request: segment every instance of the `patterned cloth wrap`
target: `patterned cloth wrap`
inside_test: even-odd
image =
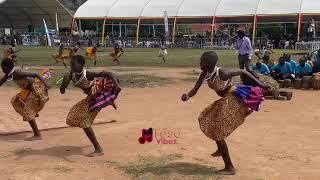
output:
[[[90,112],[97,111],[101,110],[101,109],[113,104],[114,102],[117,98],[121,90],[122,89],[118,88],[115,87],[111,78],[99,78],[95,80],[95,84],[91,91],[92,97],[89,103],[89,110]]]
[[[244,105],[252,110],[257,111],[259,111],[261,106],[261,104],[264,99],[262,91],[263,90],[259,87],[254,87],[242,85],[238,85],[234,93],[236,97],[238,97]]]
[[[18,93],[19,99],[21,102],[25,103],[31,92],[27,89],[22,88],[20,92]],[[45,68],[40,74],[41,77],[45,80],[47,80],[51,78],[52,76],[52,70],[48,68]],[[37,83],[33,83],[32,87],[34,91],[43,91],[41,90],[45,88],[41,87],[43,86],[43,83],[39,83],[41,79],[35,78],[35,82]],[[43,93],[43,97],[40,97],[42,101],[47,102],[48,100],[47,92],[38,92],[35,94],[42,95]]]

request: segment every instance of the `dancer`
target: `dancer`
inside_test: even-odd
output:
[[[71,63],[71,69],[70,74],[64,77],[60,90],[61,94],[64,94],[67,87],[70,81],[72,80],[75,86],[83,90],[87,95],[87,97],[79,102],[74,106],[71,109],[67,117],[66,123],[70,126],[82,128],[90,140],[96,150],[93,153],[89,154],[90,157],[99,156],[104,154],[102,149],[95,136],[95,134],[91,126],[92,126],[94,120],[102,108],[112,105],[116,110],[116,107],[114,103],[118,96],[121,90],[117,78],[110,72],[90,72],[84,69],[85,61],[85,57],[77,55],[72,58]]]
[[[243,86],[234,87],[232,84],[232,77],[242,75],[246,75],[256,82],[258,85],[264,89],[269,89],[268,85],[262,83],[248,72],[244,70],[232,69],[221,69],[216,66],[218,59],[218,57],[216,53],[212,51],[207,51],[201,57],[201,62],[200,64],[202,72],[194,88],[188,93],[182,95],[182,100],[185,101],[196,95],[204,80],[207,80],[209,87],[213,89],[221,98],[208,107],[200,114],[199,119],[200,128],[205,135],[215,141],[219,149],[211,156],[222,156],[225,164],[225,168],[217,172],[218,174],[225,175],[234,175],[236,172],[231,160],[225,139],[239,126],[244,123],[246,117],[251,114],[253,110],[258,111],[263,100],[262,90],[258,87]]]
[[[97,62],[97,53],[98,49],[97,45],[93,45],[95,46],[89,47],[87,48],[86,53],[86,59],[91,60],[94,62],[94,66],[96,66]]]
[[[65,45],[61,44],[60,44],[58,52],[58,54],[55,54],[51,56],[56,60],[56,63],[62,62],[65,68],[66,69],[67,69],[66,60],[70,58],[71,51],[69,52],[65,51],[69,49],[63,46]]]
[[[5,75],[0,81],[0,86],[7,81],[14,80],[21,89],[21,92],[12,98],[11,102],[16,112],[22,116],[23,120],[28,122],[33,130],[34,136],[25,139],[26,141],[41,140],[41,135],[36,123],[35,118],[39,116],[39,112],[43,109],[46,103],[49,99],[48,92],[48,87],[46,83],[44,78],[49,78],[48,74],[49,70],[46,70],[40,75],[36,73],[31,73],[15,70],[15,65],[8,57],[1,62],[1,66],[3,71]]]
[[[115,62],[117,62],[118,66],[119,64],[120,66],[119,59],[124,53],[123,47],[122,49],[119,45],[120,44],[116,44],[114,48],[114,52],[109,55],[113,58],[114,63]]]
[[[4,56],[2,57],[7,58],[8,58],[12,60],[14,63],[17,63],[17,52],[21,51],[20,50],[16,50],[16,48],[12,46],[9,47],[9,48],[4,51]]]
[[[165,47],[164,45],[160,47],[159,53],[159,57],[161,57],[162,58],[164,63],[166,63],[166,59],[168,55],[168,51],[166,47],[166,45]]]

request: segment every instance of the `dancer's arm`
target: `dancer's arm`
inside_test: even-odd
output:
[[[183,94],[181,98],[183,100],[181,101],[186,101],[195,95],[196,95],[196,94],[203,83],[204,80],[207,74],[208,73],[202,72],[199,77],[194,87],[189,93],[185,94]]]
[[[271,88],[270,86],[264,83],[263,83],[253,76],[252,74],[245,70],[237,69],[220,69],[219,75],[221,80],[227,81],[228,80],[234,77],[239,76],[245,76],[255,81],[258,85],[260,87],[267,90]]]
[[[71,80],[71,73],[69,74],[64,76],[62,83],[60,87],[60,93],[63,94],[65,93],[65,91],[69,84]]]
[[[1,78],[0,82],[0,86],[1,86],[7,81],[8,77],[6,74],[5,76]]]
[[[49,87],[45,80],[37,73],[32,73],[20,71],[15,71],[14,74],[15,78],[19,79],[31,77],[34,78],[38,78],[43,84],[44,82],[44,84],[48,89]]]

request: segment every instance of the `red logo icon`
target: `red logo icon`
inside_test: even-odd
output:
[[[151,128],[147,129],[142,129],[142,135],[138,140],[140,144],[142,144],[149,143],[153,141],[153,129]]]

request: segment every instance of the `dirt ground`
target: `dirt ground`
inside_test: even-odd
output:
[[[209,155],[217,149],[214,142],[206,137],[199,129],[197,118],[202,109],[218,98],[213,91],[204,86],[199,92],[197,96],[185,103],[180,101],[180,96],[192,87],[192,83],[179,83],[169,85],[165,87],[137,89],[123,89],[118,101],[119,110],[115,111],[111,108],[104,109],[99,115],[96,122],[111,122],[105,124],[95,125],[94,130],[105,152],[105,156],[90,158],[84,156],[93,150],[89,141],[81,129],[75,128],[68,128],[48,130],[43,131],[43,141],[25,142],[24,138],[32,134],[29,132],[0,136],[0,179],[20,180],[65,179],[80,179],[92,180],[115,179],[130,179],[134,178],[149,179],[249,179],[257,180],[268,179],[294,179],[311,180],[320,178],[320,145],[318,139],[320,135],[319,91],[294,91],[294,98],[291,102],[275,101],[265,101],[261,111],[248,117],[244,125],[238,128],[227,140],[232,159],[237,169],[237,175],[230,177],[221,177],[215,175],[214,171],[223,167],[223,162],[221,158],[213,158]],[[65,127],[65,120],[70,107],[85,95],[77,90],[67,91],[66,95],[60,95],[57,89],[52,89],[49,94],[51,99],[37,120],[38,124],[41,129]],[[5,87],[0,90],[0,133],[4,134],[14,132],[30,130],[29,126],[16,114],[9,103],[11,98],[17,92],[17,88]],[[152,128],[159,130],[166,128],[170,130],[182,130],[176,144],[157,144],[157,141],[142,145],[138,143],[138,139],[141,135],[141,128]],[[148,161],[138,161],[141,157]]]

